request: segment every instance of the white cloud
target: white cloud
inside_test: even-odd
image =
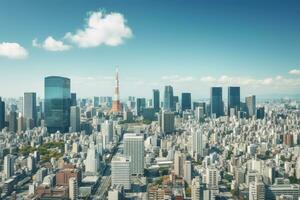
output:
[[[167,76],[163,76],[160,78],[164,81],[175,83],[188,82],[196,80],[193,78],[195,77],[189,76],[184,76],[174,75],[171,75]]]
[[[65,51],[70,49],[72,47],[69,45],[67,45],[62,42],[63,41],[55,40],[52,36],[48,36],[42,44],[40,44],[38,43],[37,39],[35,39],[32,41],[32,45],[35,47],[42,48],[49,51]]]
[[[28,55],[28,53],[26,49],[17,43],[16,43],[2,42],[4,43],[0,43],[0,56],[6,57],[10,59],[23,59],[27,57]]]
[[[300,75],[300,70],[296,69],[292,69],[294,70],[290,70],[289,73],[290,74],[296,75]]]
[[[77,30],[74,34],[70,32],[65,35],[65,38],[74,43],[80,47],[84,48],[93,47],[99,46],[104,44],[110,46],[117,46],[123,43],[125,38],[132,38],[132,32],[130,28],[126,24],[126,20],[122,14],[118,13],[112,13],[106,14],[101,11],[93,12],[90,14],[84,29],[82,30]]]

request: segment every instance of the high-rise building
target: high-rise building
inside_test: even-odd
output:
[[[33,124],[29,123],[30,127],[26,127],[29,129],[31,129],[36,126],[37,122],[37,112],[36,93],[32,92],[27,92],[25,93],[24,94],[23,106],[24,112],[23,110],[23,115],[26,121],[28,120],[32,122],[32,123]]]
[[[219,172],[217,168],[210,166],[206,169],[206,183],[208,188],[217,188],[218,186],[218,180]]]
[[[121,185],[125,188],[124,189],[130,190],[131,188],[131,182],[130,184],[131,179],[131,175],[130,168],[131,162],[130,157],[122,156],[115,156],[112,158],[111,165],[111,170],[112,186],[117,185]]]
[[[79,195],[78,181],[77,181],[76,177],[72,177],[70,178],[69,179],[69,199],[72,200],[77,200]]]
[[[52,133],[58,131],[64,133],[69,131],[70,121],[70,106],[71,102],[70,85],[70,79],[62,77],[56,76],[50,76],[45,78],[45,122],[48,132]]]
[[[80,132],[81,129],[80,124],[80,108],[77,106],[71,106],[70,113],[70,123],[71,131],[74,132]]]
[[[174,157],[174,169],[175,175],[179,176],[180,177],[184,177],[184,165],[186,160],[186,156],[182,153],[178,151],[176,151]]]
[[[154,89],[153,92],[153,107],[155,111],[155,112],[159,112],[160,108],[160,91],[158,89]]]
[[[265,115],[265,111],[264,107],[259,107],[258,109],[257,107],[256,114],[257,119],[264,119]]]
[[[180,106],[179,101],[179,97],[177,96],[173,96],[173,102],[172,111],[174,111],[179,112]]]
[[[250,96],[245,98],[245,99],[247,110],[248,116],[250,117],[255,116],[256,112],[256,96],[254,95]]]
[[[116,75],[115,80],[116,82],[114,94],[114,98],[112,104],[112,108],[111,112],[116,114],[117,113],[121,113],[122,110],[121,109],[119,88],[119,73],[117,68],[116,71]]]
[[[175,128],[174,129],[174,125],[175,121],[174,123],[175,116],[173,112],[167,111],[165,111],[165,110],[161,112],[160,121],[161,121],[160,123],[161,131],[166,134],[173,133]]]
[[[266,193],[265,188],[265,186],[263,182],[257,178],[256,179],[256,180],[252,182],[250,182],[249,187],[249,200],[265,200]]]
[[[203,132],[202,130],[193,130],[192,133],[192,149],[195,160],[198,160],[198,158],[203,157],[204,157],[204,151],[203,151],[205,147],[205,141],[204,137]]]
[[[144,98],[136,98],[136,114],[139,116],[141,116],[143,112],[143,109],[146,108],[146,99]]]
[[[36,167],[36,159],[31,155],[29,155],[27,159],[27,166],[28,170],[32,172],[35,171]]]
[[[8,119],[9,123],[9,131],[12,132],[17,132],[17,123],[18,125],[17,120],[17,112],[13,111],[10,111],[9,114],[9,121]]]
[[[76,93],[71,93],[71,106],[77,106],[77,102]]]
[[[191,93],[182,93],[181,99],[181,103],[182,111],[188,110],[191,109]]]
[[[223,102],[222,97],[222,87],[212,87],[211,90],[210,104],[211,106],[211,116],[214,116],[218,118],[218,117],[223,116],[224,110]]]
[[[199,176],[195,177],[192,181],[191,188],[191,199],[194,200],[204,200],[204,185],[201,184],[201,180]]]
[[[0,132],[5,126],[5,102],[3,101],[2,100],[0,96]]]
[[[99,156],[95,148],[94,144],[90,144],[90,146],[87,153],[86,164],[85,162],[86,166],[85,171],[90,173],[97,174],[99,169]]]
[[[94,97],[94,102],[93,100],[94,106],[94,107],[98,107],[100,104],[100,98],[98,97]]]
[[[192,172],[192,166],[191,161],[187,160],[184,162],[184,176],[183,176],[185,181],[190,185],[191,184]]]
[[[233,114],[237,115],[238,111],[240,111],[240,87],[228,87],[228,108],[227,106],[228,110],[228,116],[230,116],[232,109],[233,109],[235,113]]]
[[[144,139],[143,135],[139,134],[127,133],[124,136],[124,155],[129,157],[130,155],[131,161],[131,174],[140,175],[142,175],[144,172]]]
[[[174,109],[173,96],[173,87],[169,85],[167,86],[165,86],[164,95],[164,110],[172,111]]]
[[[18,121],[17,124],[18,122],[17,129],[18,133],[24,132],[26,130],[26,126],[25,119],[22,115],[23,114],[19,113],[19,116],[17,120]]]
[[[105,137],[105,144],[110,144],[108,143],[113,142],[113,122],[108,120],[105,121],[105,122],[101,124],[101,129],[102,135],[106,136]]]
[[[3,165],[4,171],[4,175],[6,179],[7,179],[14,175],[14,157],[11,155],[9,154],[5,156],[4,159],[4,167]]]

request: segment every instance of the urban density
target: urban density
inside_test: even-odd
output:
[[[2,98],[0,102],[1,155],[1,199],[8,199],[117,199],[193,199],[209,200],[218,199],[282,199],[295,200],[300,197],[300,103],[289,99],[258,101],[254,93],[241,100],[240,86],[220,87],[211,87],[210,98],[195,102],[191,93],[187,92],[175,94],[171,85],[165,86],[164,91],[153,89],[152,94],[153,98],[130,97],[125,101],[120,101],[119,73],[117,69],[115,77],[114,97],[98,96],[91,98],[76,98],[76,91],[71,92],[72,81],[67,77],[51,76],[45,77],[44,88],[44,98],[38,98],[35,92],[25,92],[23,97],[17,99],[11,98]],[[223,94],[223,89],[228,89],[226,98]]]
[[[300,200],[300,0],[0,0],[0,200]]]

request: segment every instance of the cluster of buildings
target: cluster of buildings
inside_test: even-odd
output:
[[[223,87],[211,87],[210,98],[197,101],[193,100],[191,93],[185,91],[179,96],[175,96],[172,85],[165,86],[162,99],[158,89],[154,89],[152,98],[130,97],[125,101],[120,101],[119,90],[119,76],[117,71],[114,97],[77,98],[75,93],[71,93],[71,81],[67,78],[55,76],[45,77],[45,97],[41,99],[33,92],[25,93],[21,99],[0,98],[0,190],[2,199],[107,199],[111,200],[124,199],[147,199],[151,200],[170,199],[212,200],[217,199],[248,199],[252,200],[275,199],[297,200],[300,196],[300,104],[295,100],[282,99],[257,102],[255,95],[248,96],[242,102],[240,87],[228,87],[227,98],[223,101]]]

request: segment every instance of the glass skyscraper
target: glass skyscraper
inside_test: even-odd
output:
[[[173,96],[173,87],[171,86],[165,86],[164,97],[164,110],[167,110],[172,111],[174,109]]]
[[[26,121],[32,121],[32,123],[28,123],[31,125],[30,129],[36,126],[37,120],[37,115],[36,98],[36,93],[30,92],[26,92],[28,93],[24,93],[24,102],[23,100],[24,107],[23,105],[24,112],[24,116],[26,119]]]
[[[228,87],[228,117],[230,114],[230,110],[233,109],[235,110],[235,114],[237,114],[237,113],[240,109],[240,87]]]
[[[181,99],[181,103],[182,111],[188,110],[191,109],[191,93],[182,93]]]
[[[45,78],[45,122],[48,132],[52,133],[58,131],[63,132],[68,132],[70,124],[70,106],[71,102],[70,85],[70,79],[64,77],[54,76],[50,76]]]
[[[77,102],[76,93],[71,93],[71,106],[77,106]]]
[[[3,101],[2,100],[0,96],[0,132],[5,126],[5,102]]]
[[[155,111],[155,112],[159,112],[160,108],[160,93],[158,89],[154,89],[153,92],[153,107]]]
[[[224,113],[224,109],[222,97],[222,87],[212,87],[211,90],[210,104],[211,106],[211,113],[212,117],[214,115],[217,117],[219,117],[223,115]]]

